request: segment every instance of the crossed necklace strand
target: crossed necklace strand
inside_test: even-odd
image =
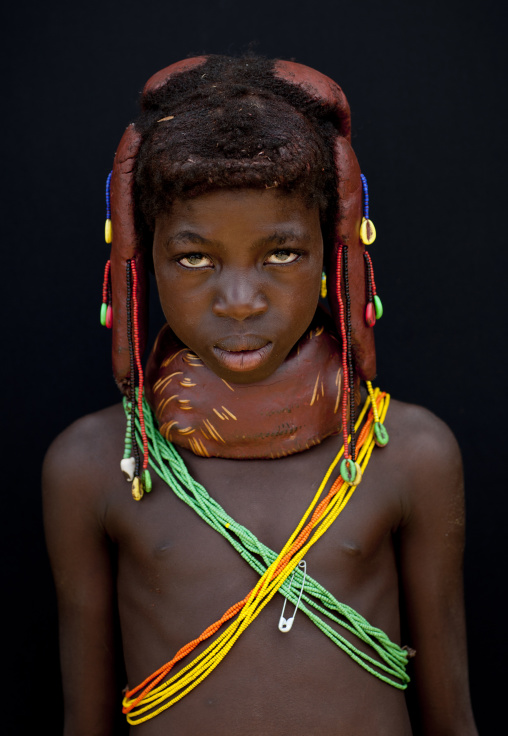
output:
[[[303,571],[300,564],[309,549],[325,532],[345,507],[356,487],[345,483],[340,475],[333,483],[327,495],[319,502],[321,495],[343,453],[343,446],[330,465],[311,503],[291,537],[278,555],[263,544],[247,529],[230,517],[224,509],[210,497],[205,488],[191,477],[180,455],[158,432],[149,405],[144,400],[144,410],[151,466],[176,494],[228,541],[261,577],[254,589],[242,600],[230,607],[219,620],[212,624],[198,637],[181,648],[173,658],[125,695],[122,707],[129,723],[135,725],[150,719],[177,702],[209,675],[227,654],[243,632],[253,621],[278,590],[297,606],[338,646],[362,667],[383,681],[399,689],[406,689],[409,678],[405,671],[407,653],[353,609],[337,601],[330,593]],[[366,421],[358,437],[358,461],[363,472],[366,468],[375,445],[374,424],[386,418],[390,396],[376,389],[370,392],[354,429],[358,431],[370,407]],[[197,645],[215,634],[224,624],[236,616],[236,618],[218,638],[173,677],[162,683],[175,664],[192,652]],[[355,635],[375,651],[381,661],[361,651],[313,612],[309,606]],[[139,420],[136,416],[136,433],[139,442],[140,436]],[[294,588],[287,579],[291,575],[296,584]],[[128,413],[128,402],[124,399],[124,407]]]

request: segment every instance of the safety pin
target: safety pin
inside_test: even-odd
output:
[[[303,560],[298,563],[298,567],[303,571],[303,579],[298,599],[292,617],[285,619],[284,614],[287,602],[287,598],[285,598],[281,615],[279,621],[278,628],[281,632],[286,633],[290,631],[294,622],[295,616],[299,607],[304,587],[306,576],[306,562]],[[291,591],[293,580],[296,571],[296,567],[290,578],[289,591]]]

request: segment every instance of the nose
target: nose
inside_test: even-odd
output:
[[[248,278],[245,274],[241,274],[237,272],[226,275],[222,278],[213,303],[213,312],[216,316],[229,318],[242,321],[250,317],[261,315],[267,311],[268,303],[257,279]]]

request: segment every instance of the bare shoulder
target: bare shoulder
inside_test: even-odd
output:
[[[85,503],[106,502],[107,496],[106,490],[110,487],[114,470],[118,471],[119,461],[123,452],[122,442],[125,431],[125,419],[122,405],[118,404],[81,418],[68,427],[53,441],[46,454],[43,467],[43,494],[45,506],[57,501],[64,496],[73,502]]]
[[[47,452],[46,461],[50,461],[54,458],[63,459],[71,455],[87,454],[91,457],[98,454],[98,450],[117,436],[125,427],[125,418],[123,406],[119,403],[100,411],[85,416],[74,422],[55,438]]]
[[[397,469],[403,491],[406,519],[415,508],[433,506],[442,510],[445,505],[453,508],[455,513],[459,513],[463,505],[463,478],[461,453],[455,437],[449,427],[433,413],[423,407],[398,401],[392,399],[385,423],[390,436],[389,451],[389,460]]]
[[[392,399],[390,405],[387,417],[387,421],[401,446],[407,450],[411,447],[411,457],[441,458],[443,460],[460,460],[460,451],[456,440],[448,425],[433,413],[424,407]]]

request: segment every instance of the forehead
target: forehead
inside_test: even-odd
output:
[[[309,208],[301,195],[282,192],[275,189],[237,189],[219,190],[188,199],[178,199],[173,202],[170,211],[157,218],[155,232],[156,237],[162,235],[169,240],[185,233],[194,233],[205,240],[220,241],[232,239],[258,239],[280,233],[281,237],[293,237],[299,240],[307,240],[321,237],[321,232],[318,205]]]

